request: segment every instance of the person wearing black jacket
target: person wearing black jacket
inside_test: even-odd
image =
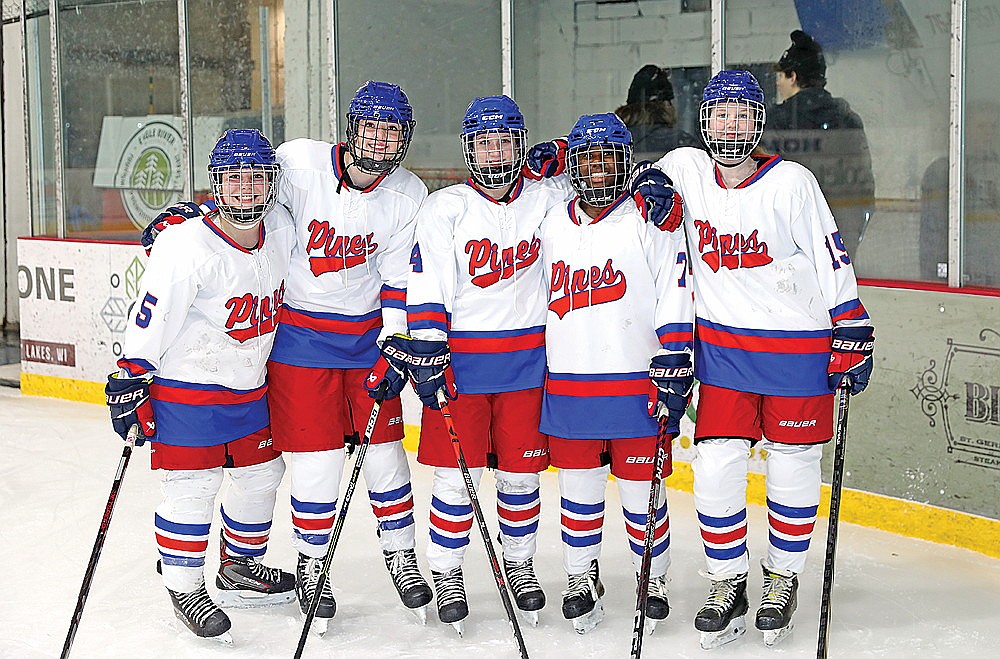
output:
[[[808,167],[816,176],[841,229],[841,236],[849,254],[854,257],[874,207],[874,180],[869,149],[862,119],[843,98],[834,97],[826,88],[826,61],[820,44],[802,30],[795,30],[790,35],[792,42],[775,65],[777,94],[782,102],[767,109],[766,130],[763,141],[765,148]]]

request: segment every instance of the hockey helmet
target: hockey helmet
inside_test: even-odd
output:
[[[527,133],[523,116],[515,102],[506,95],[479,97],[470,103],[462,122],[462,138],[464,158],[473,180],[484,187],[494,189],[510,185],[518,179],[527,153]]]
[[[764,128],[766,116],[763,92],[757,80],[748,70],[722,70],[714,76],[705,87],[700,108],[700,128],[702,137],[714,159],[724,165],[736,165],[747,159],[760,141]]]
[[[567,169],[571,185],[583,201],[598,208],[608,207],[625,192],[632,163],[632,136],[625,124],[613,113],[583,115],[573,127],[567,138]]]
[[[415,123],[409,101],[400,86],[384,82],[368,81],[357,90],[348,107],[347,144],[354,161],[362,171],[374,174],[389,173],[398,167],[403,160],[411,140]]]
[[[208,167],[213,195],[220,213],[230,222],[241,227],[251,227],[259,223],[275,205],[280,171],[272,145],[262,133],[255,129],[228,129],[218,140],[211,153]]]

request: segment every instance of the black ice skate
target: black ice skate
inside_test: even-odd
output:
[[[203,581],[198,589],[190,593],[180,593],[167,589],[176,615],[193,633],[200,637],[216,640],[226,644],[232,644],[232,639],[229,633],[231,622],[227,615],[214,603],[208,594]]]
[[[545,606],[546,598],[533,569],[533,559],[530,558],[523,562],[519,563],[510,562],[504,559],[503,564],[507,582],[514,596],[515,602],[523,619],[534,628],[538,623],[538,611]]]
[[[797,605],[797,576],[791,572],[772,569],[762,564],[763,576],[763,592],[761,606],[757,612],[755,624],[757,629],[763,632],[765,646],[773,646],[790,633],[793,628],[792,617]]]
[[[702,576],[709,578],[712,582],[711,589],[705,604],[695,617],[695,628],[701,632],[701,648],[712,649],[733,641],[743,635],[746,630],[744,617],[748,610],[748,601],[746,595],[746,583],[747,575],[721,574],[717,575],[701,572]]]
[[[657,577],[650,577],[647,591],[646,610],[646,617],[645,622],[646,630],[650,635],[654,632],[658,622],[667,618],[670,611],[667,594],[667,579],[666,575],[661,575]]]
[[[276,568],[270,568],[259,562],[254,557],[237,555],[228,553],[223,539],[220,554],[220,565],[216,580],[219,606],[241,608],[268,606],[288,603],[295,599],[295,576]]]
[[[232,644],[232,638],[229,633],[231,622],[227,615],[214,603],[208,594],[203,580],[200,585],[195,591],[188,593],[180,593],[167,588],[174,610],[176,617],[180,620],[196,635],[203,638],[210,638],[226,644]],[[162,575],[162,562],[158,560],[156,564],[156,572]]]
[[[421,574],[418,567],[415,550],[411,548],[392,552],[388,551],[383,551],[386,566],[404,606],[412,612],[422,625],[426,622],[426,608],[433,596],[431,588]]]
[[[464,587],[464,579],[461,566],[444,573],[431,571],[436,593],[438,614],[441,621],[454,627],[460,637],[464,635],[464,620],[468,615],[468,607],[467,598]]]
[[[568,587],[563,593],[563,599],[562,610],[564,617],[572,622],[575,630],[579,634],[584,634],[594,629],[604,618],[604,610],[600,598],[604,595],[605,589],[599,577],[599,569],[598,562],[595,558],[591,563],[590,567],[586,572],[568,575]]]
[[[296,570],[295,592],[303,615],[307,615],[312,597],[316,590],[323,564],[323,558],[313,558],[299,552]],[[328,628],[329,620],[333,618],[336,612],[336,603],[332,590],[329,578],[327,578],[319,597],[319,601],[314,620],[311,625],[311,630],[322,636]]]

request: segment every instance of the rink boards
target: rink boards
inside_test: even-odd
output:
[[[912,290],[892,281],[862,287],[861,296],[876,326],[875,374],[868,391],[852,400],[842,520],[911,536],[967,548],[1000,558],[1000,324],[1000,296],[939,290]],[[121,351],[121,342],[133,297],[145,266],[145,253],[139,245],[106,242],[25,238],[18,239],[18,280],[21,338],[21,389],[24,394],[103,403],[103,385]],[[674,474],[667,480],[669,486],[691,492],[692,419],[686,419],[674,448]],[[754,450],[747,492],[751,502],[764,505],[763,474],[767,457]],[[420,407],[412,396],[406,400],[407,449],[416,449]],[[826,451],[825,478],[828,482],[833,451]],[[823,511],[827,509],[830,488],[824,487]]]

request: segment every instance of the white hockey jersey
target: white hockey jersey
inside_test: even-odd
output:
[[[692,294],[687,285],[687,267],[683,232],[662,232],[645,221],[626,194],[593,220],[580,209],[577,199],[550,212],[543,221],[540,233],[549,293],[545,336],[548,368],[539,430],[553,436],[571,439],[613,439],[655,436],[658,426],[646,411],[651,384],[647,377],[651,358],[662,348],[673,352],[691,348],[693,325]]]
[[[260,247],[248,251],[229,239],[209,217],[187,221],[161,232],[149,257],[125,335],[120,366],[134,375],[152,372],[151,400],[157,429],[154,441],[179,446],[213,446],[250,435],[270,424],[265,397],[265,365],[272,347],[278,312],[281,308],[294,234],[291,218],[285,209],[276,205],[260,225]],[[214,202],[201,205],[205,213],[215,213]]]
[[[416,233],[407,288],[407,319],[411,337],[430,340],[448,340],[457,387],[460,393],[494,393],[542,387],[545,367],[544,334],[546,296],[545,272],[540,257],[539,226],[548,209],[561,206],[572,193],[564,176],[547,181],[518,180],[505,203],[498,202],[483,194],[471,180],[436,191],[429,196],[418,213]]]
[[[700,382],[730,389],[763,394],[798,397],[831,393],[827,380],[832,325],[869,325],[869,317],[859,298],[854,270],[832,215],[814,176],[806,168],[775,156],[758,159],[758,171],[734,189],[727,189],[709,154],[694,148],[679,148],[667,154],[656,163],[671,178],[685,201],[685,223],[692,263],[696,305],[695,375]]]
[[[278,147],[277,156],[282,168],[278,199],[294,216],[297,236],[288,277],[285,304],[271,359],[281,363],[298,366],[332,368],[370,368],[379,356],[377,341],[391,334],[406,331],[405,290],[416,210],[427,195],[426,185],[407,169],[399,168],[363,191],[352,188],[343,181],[345,145],[297,138]]]

